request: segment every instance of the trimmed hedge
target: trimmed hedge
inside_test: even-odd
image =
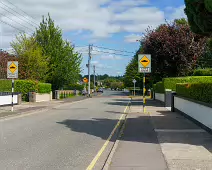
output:
[[[35,81],[31,80],[16,80],[15,83],[15,92],[21,92],[22,94],[22,99],[25,101],[27,101],[28,97],[28,92],[37,92],[38,86],[38,85]]]
[[[156,82],[155,91],[157,93],[164,93],[164,87],[163,82],[158,82],[157,84]]]
[[[210,68],[206,68],[208,69],[202,69],[194,70],[194,71],[193,75],[196,76],[212,76],[212,69]]]
[[[48,83],[38,83],[38,93],[42,93],[40,94],[44,93],[48,93],[49,94],[52,90],[52,85]]]
[[[51,89],[51,84],[45,83],[39,83],[33,80],[15,80],[15,86],[14,91],[22,93],[22,97],[24,101],[27,101],[28,97],[28,92],[33,92],[46,93],[50,93]],[[12,90],[12,81],[10,80],[0,80],[0,92],[11,92]]]
[[[0,92],[11,92],[12,88],[12,80],[0,80]]]
[[[172,89],[170,90],[176,91],[176,84],[179,83],[212,83],[212,76],[192,76],[190,77],[180,77],[168,78],[164,78],[163,81],[164,89]]]
[[[71,84],[69,85],[64,87],[64,90],[76,90],[74,89],[81,91],[84,89],[84,85],[76,84]]]
[[[212,103],[212,82],[210,83],[180,83],[176,85],[176,89],[177,95],[188,98],[208,103]]]

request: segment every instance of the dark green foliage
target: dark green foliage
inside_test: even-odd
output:
[[[51,86],[53,86],[51,84],[47,83],[38,83],[38,93],[50,93],[52,90]]]
[[[188,21],[190,25],[191,30],[195,33],[200,34],[206,36],[210,36],[212,32],[212,1],[210,0],[185,0],[186,8],[185,7],[185,12],[188,18]]]
[[[194,71],[193,75],[196,76],[212,76],[212,68],[209,68],[205,69],[200,69],[194,70]]]
[[[38,92],[38,85],[35,81],[29,80],[16,80],[15,83],[15,92],[19,92],[22,93],[22,99],[25,101],[27,101],[28,97],[28,92]]]
[[[158,82],[157,84],[156,82],[155,92],[158,93],[164,93],[164,87],[163,82]]]
[[[79,90],[80,91],[84,89],[84,85],[76,84],[71,84],[67,86],[64,86],[64,90]]]
[[[177,95],[184,97],[185,97],[199,101],[205,102],[208,103],[212,103],[212,82],[210,83],[181,83],[176,85],[176,89]]]
[[[212,76],[192,76],[190,77],[184,77],[168,78],[164,78],[163,81],[164,89],[170,89],[174,91],[176,91],[176,84],[179,83],[212,83]]]
[[[0,92],[11,92],[12,86],[12,81],[10,80],[0,80]]]

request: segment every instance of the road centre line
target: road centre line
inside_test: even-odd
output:
[[[86,169],[87,170],[92,170],[102,154],[106,148],[110,141],[110,140],[114,134],[116,130],[120,125],[122,120],[123,120],[124,116],[126,116],[126,112],[129,106],[130,102],[130,99],[129,101],[124,111],[124,112],[119,119],[119,120],[109,136],[106,141],[102,147],[98,152],[97,154],[89,165]]]

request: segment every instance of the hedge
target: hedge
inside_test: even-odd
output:
[[[176,84],[179,83],[212,83],[212,76],[192,76],[190,77],[180,77],[168,78],[164,78],[163,81],[164,89],[172,89],[170,90],[176,91]]]
[[[38,93],[50,93],[52,90],[52,85],[48,83],[38,83]]]
[[[164,89],[163,82],[158,82],[157,84],[156,82],[155,91],[157,93],[164,93]]]
[[[76,84],[70,84],[66,86],[65,85],[64,90],[76,90],[74,89],[81,91],[84,89],[84,85]]]
[[[12,81],[10,80],[0,80],[0,92],[11,92],[12,86]]]
[[[202,69],[194,70],[194,71],[193,75],[196,76],[212,76],[212,69],[210,68],[206,68],[208,69]]]
[[[177,95],[188,98],[208,103],[212,103],[212,82],[210,83],[180,83],[176,85],[176,91]]]
[[[22,97],[24,101],[27,101],[28,97],[28,92],[36,92],[43,93],[48,92],[49,94],[51,88],[51,84],[43,83],[39,83],[33,80],[15,80],[15,87],[13,91],[22,93]],[[11,80],[0,80],[0,92],[11,92],[12,90],[12,84]]]

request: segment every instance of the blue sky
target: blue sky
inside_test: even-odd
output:
[[[140,39],[148,26],[156,27],[167,20],[170,21],[177,18],[186,17],[183,11],[184,7],[184,0],[76,0],[53,0],[49,1],[37,0],[30,1],[16,0],[10,0],[16,7],[12,6],[5,1],[3,2],[23,15],[26,15],[24,20],[20,15],[11,16],[11,13],[2,10],[1,12],[22,24],[20,24],[10,21],[6,17],[1,17],[2,20],[17,28],[15,29],[5,24],[0,23],[0,28],[1,40],[0,46],[3,48],[9,48],[9,44],[15,37],[19,29],[27,31],[31,34],[30,30],[35,30],[37,25],[33,23],[39,24],[42,15],[46,16],[49,12],[55,23],[63,30],[63,37],[73,43],[76,47],[76,51],[82,53],[83,57],[82,68],[83,70],[82,75],[87,74],[86,64],[88,59],[88,44],[92,44],[95,46],[110,48],[116,50],[111,50],[95,47],[92,53],[92,62],[96,67],[97,74],[122,75],[124,74],[126,65],[127,65],[138,48],[140,44],[135,40]],[[115,51],[118,50],[127,51],[132,53],[126,53]],[[27,17],[28,22],[25,21]]]
[[[129,6],[124,9],[125,11],[129,10],[133,8],[141,8],[140,13],[136,14],[146,16],[146,20],[144,24],[144,28],[141,27],[141,31],[135,29],[135,31],[130,31],[130,29],[125,31],[118,31],[107,36],[102,38],[97,38],[91,36],[93,30],[87,31],[87,30],[79,32],[76,31],[67,33],[68,37],[76,46],[81,46],[76,49],[83,54],[83,58],[82,67],[84,69],[83,74],[87,74],[87,69],[85,66],[88,61],[88,46],[89,42],[95,46],[104,47],[117,50],[122,50],[130,52],[134,52],[138,49],[139,43],[135,41],[140,38],[144,30],[146,24],[156,26],[164,22],[164,19],[171,20],[184,16],[183,10],[184,2],[183,0],[176,0],[178,1],[170,0],[151,0],[146,2],[146,4],[140,5]],[[97,74],[122,75],[124,74],[126,65],[128,64],[132,57],[133,53],[120,52],[116,51],[110,51],[100,48],[94,50],[104,51],[101,54],[100,51],[97,55],[93,55],[92,60],[93,65],[96,65],[97,69]],[[159,20],[154,23],[154,21],[148,24],[148,17],[149,13],[142,13],[144,8],[152,8],[157,9],[157,11],[161,13],[165,17],[159,17]],[[136,28],[136,23],[133,23],[129,20],[134,18],[130,18],[126,21],[129,22]],[[124,21],[124,19],[117,24],[121,25]],[[109,7],[106,5],[101,8],[105,8]],[[117,53],[117,55],[109,54],[111,53]],[[118,0],[113,0],[113,2],[117,2]],[[93,51],[94,54],[97,51]],[[124,56],[120,55],[123,54]]]

